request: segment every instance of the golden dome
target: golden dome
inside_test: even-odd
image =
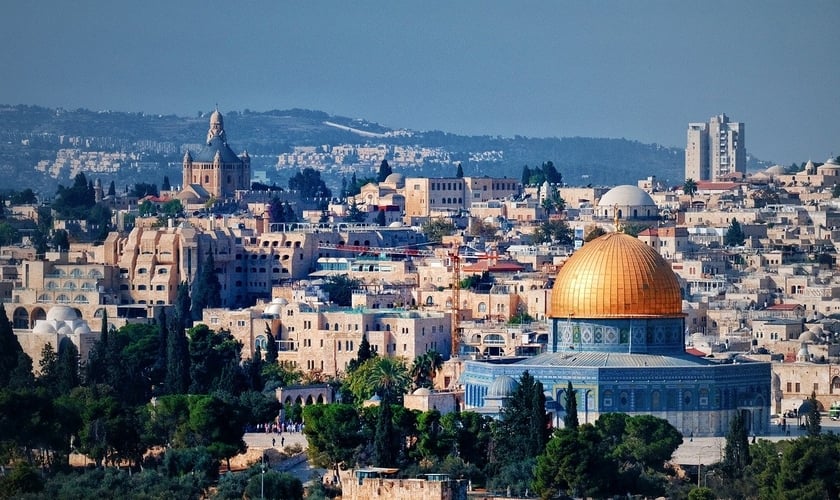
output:
[[[621,233],[609,233],[587,243],[569,258],[558,273],[552,293],[551,306],[551,317],[560,318],[682,317],[682,303],[679,283],[669,264],[652,248],[632,236]]]

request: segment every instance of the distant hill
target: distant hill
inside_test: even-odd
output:
[[[223,111],[228,139],[235,152],[248,151],[256,168],[263,169],[282,186],[289,174],[274,169],[277,155],[291,151],[293,147],[347,144],[379,144],[441,148],[448,151],[449,162],[433,162],[404,169],[407,175],[454,175],[456,163],[461,162],[466,175],[483,175],[518,178],[524,165],[534,166],[550,160],[558,167],[568,185],[614,185],[654,176],[673,186],[683,182],[684,150],[623,139],[465,136],[438,131],[393,130],[368,121],[332,115],[319,111],[292,109],[263,112],[241,111]],[[128,156],[118,170],[86,173],[89,178],[101,178],[104,183],[113,180],[118,186],[154,180],[158,183],[167,174],[175,185],[180,181],[180,164],[184,148],[191,148],[204,140],[208,125],[209,112],[188,117],[105,111],[51,109],[34,106],[0,106],[0,174],[12,182],[7,185],[31,187],[48,196],[54,193],[58,183],[67,183],[72,175],[69,171],[40,172],[34,168],[41,161],[53,161],[59,148],[76,148],[82,151],[123,152]],[[475,160],[474,152],[502,152],[494,161]],[[338,177],[333,173],[333,185]]]

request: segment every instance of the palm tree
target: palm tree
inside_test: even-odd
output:
[[[698,187],[696,181],[691,178],[687,178],[683,186],[683,193],[689,195],[692,200],[694,195],[697,191]]]
[[[390,404],[399,403],[402,397],[409,387],[411,382],[405,362],[399,358],[383,357],[373,358],[375,360],[371,370],[367,373],[365,382],[369,389],[380,397],[383,404]]]
[[[435,375],[442,368],[443,360],[441,354],[434,350],[431,350],[421,355],[415,359],[410,371],[411,376],[415,387],[419,388],[423,387],[428,388],[432,388]]]

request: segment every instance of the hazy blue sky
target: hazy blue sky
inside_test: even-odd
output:
[[[0,16],[0,103],[190,115],[218,104],[221,111],[308,108],[346,116],[364,118],[395,128],[434,129],[467,134],[618,137],[684,148],[686,124],[725,112],[735,121],[745,122],[747,151],[760,158],[786,164],[840,154],[840,1],[563,1],[515,2],[479,1],[264,1],[48,1],[8,0]]]

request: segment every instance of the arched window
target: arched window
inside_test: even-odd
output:
[[[478,312],[483,313],[487,312],[487,304],[483,302],[480,302],[478,305]]]
[[[79,304],[88,304],[89,302],[86,296],[82,294],[78,295],[74,298],[73,302]]]
[[[426,299],[426,305],[430,305],[428,306],[434,305],[433,297],[430,294]]]
[[[69,298],[66,294],[61,294],[56,297],[56,302],[61,304],[65,304],[70,302]]]
[[[14,328],[19,329],[25,329],[29,327],[28,320],[28,314],[25,308],[19,307],[14,310],[13,316],[13,324]]]
[[[263,335],[258,335],[255,340],[255,347],[259,347],[263,353],[264,352],[265,352],[267,348],[267,337]]]

